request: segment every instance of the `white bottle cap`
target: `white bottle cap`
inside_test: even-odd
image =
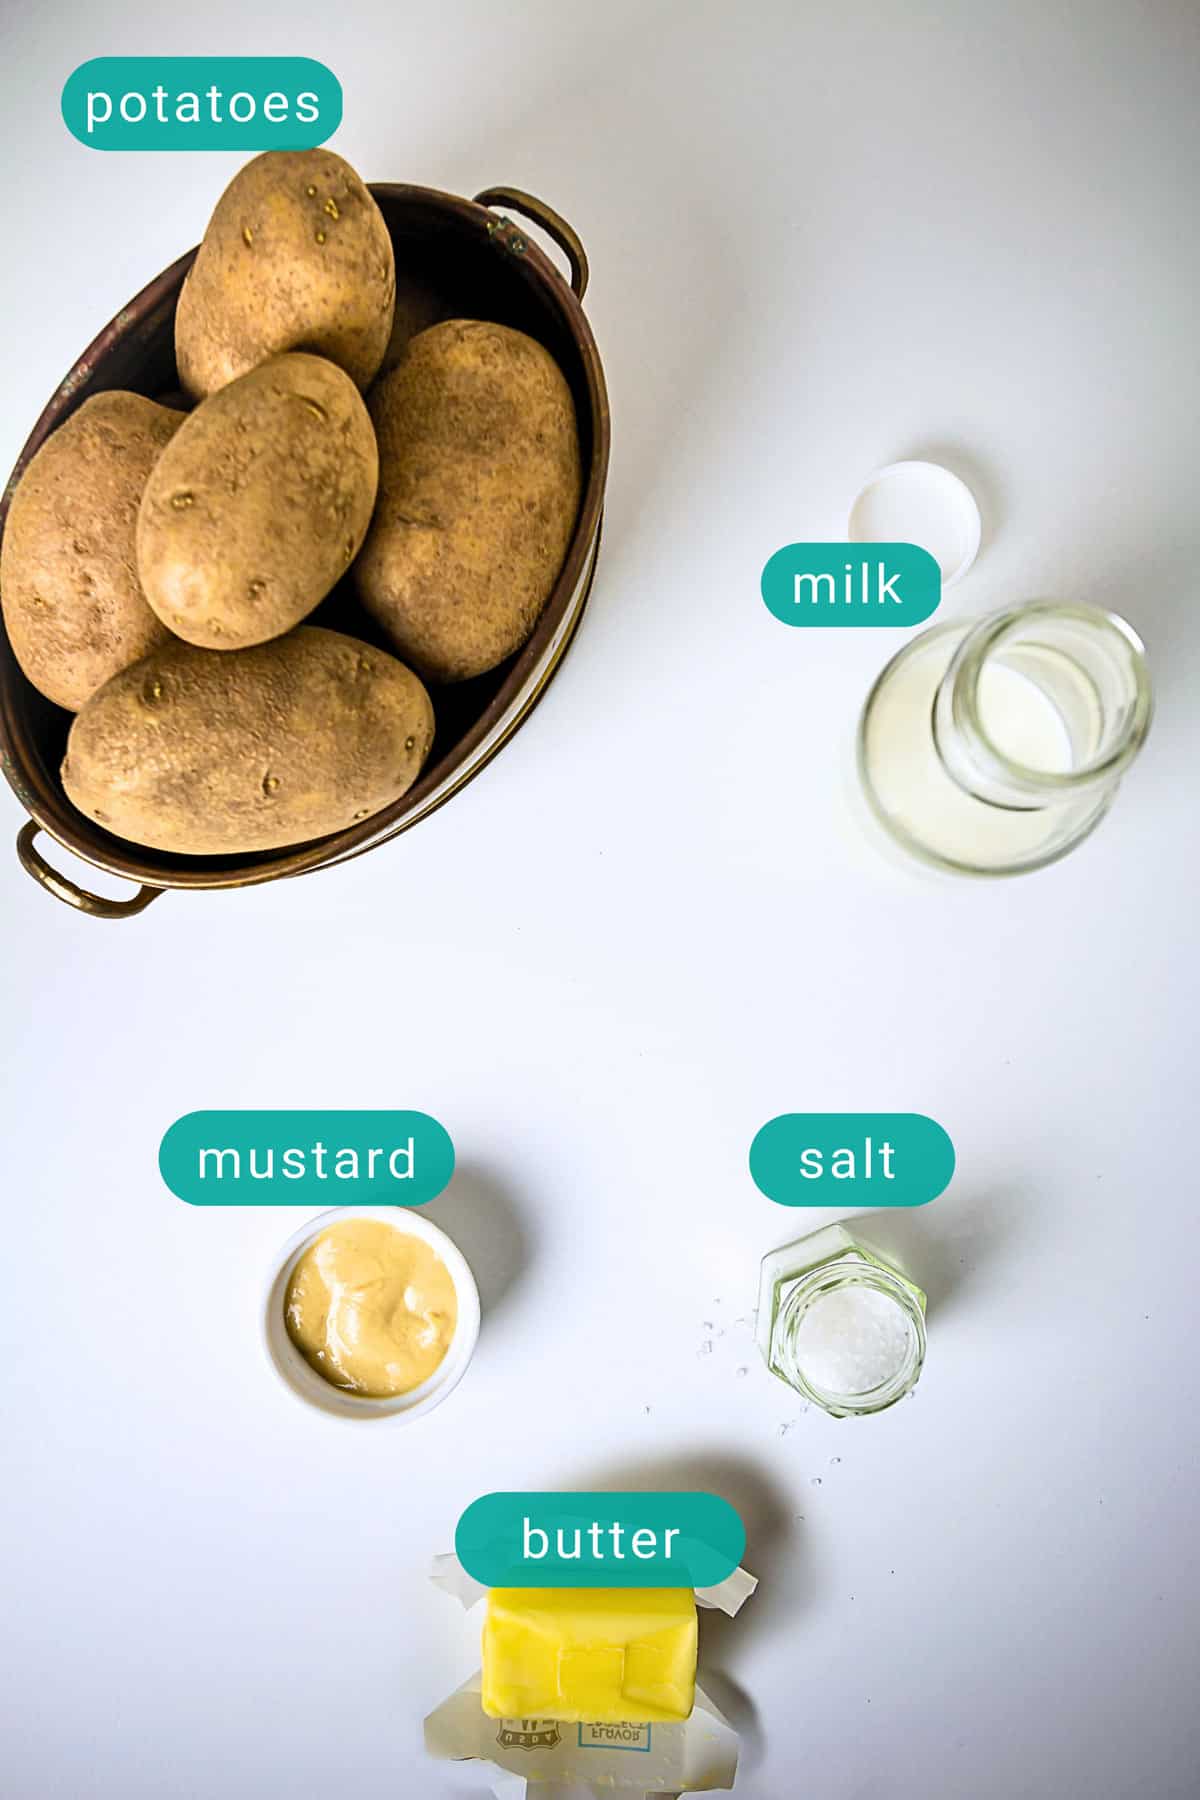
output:
[[[914,460],[894,463],[874,473],[859,491],[850,509],[848,533],[851,542],[910,542],[930,551],[941,567],[943,592],[964,576],[976,558],[982,536],[979,506],[967,485],[951,471],[935,463]]]

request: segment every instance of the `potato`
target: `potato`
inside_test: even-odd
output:
[[[374,388],[369,404],[379,440],[380,477],[378,509],[353,573],[361,599],[406,659],[429,678],[450,682],[479,674],[501,662],[528,638],[553,588],[573,532],[581,491],[580,455],[572,399],[564,377],[546,350],[526,335],[498,324],[455,320],[433,326],[412,339],[396,368]]]
[[[196,399],[206,397],[276,353],[294,349],[310,350],[335,362],[363,389],[378,371],[392,324],[395,282],[393,246],[379,207],[355,171],[337,154],[321,149],[262,153],[238,172],[219,200],[179,299],[175,324],[176,355],[181,383]]]
[[[379,458],[366,405],[350,378],[333,364],[316,356],[294,353],[275,357],[210,397],[188,416],[146,483],[137,524],[137,563],[145,596],[163,624],[192,644],[228,650],[262,643],[287,631],[314,608],[346,570],[365,537],[376,493]]]
[[[174,640],[108,682],[73,721],[62,771],[64,789],[80,811],[115,835],[160,850],[197,856],[262,851],[321,838],[368,816],[401,796],[415,779],[434,739],[433,707],[421,682],[393,656],[339,633],[305,625],[272,643],[233,653],[204,650]]]
[[[137,394],[112,390],[92,396],[43,444],[24,472],[11,503],[0,556],[0,590],[6,627],[16,659],[32,684],[58,705],[76,712],[102,683],[167,639],[169,633],[146,602],[136,571],[135,528],[142,493],[153,466],[185,417]]]

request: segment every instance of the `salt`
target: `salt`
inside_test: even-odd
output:
[[[867,1286],[852,1283],[820,1295],[805,1309],[794,1338],[795,1362],[809,1386],[829,1395],[854,1396],[871,1393],[897,1378],[911,1352],[914,1328],[901,1306],[887,1294]]]
[[[837,1417],[860,1416],[882,1410],[910,1392],[919,1378],[925,1355],[924,1294],[912,1281],[853,1238],[843,1225],[832,1225],[768,1252],[761,1264],[755,1338],[771,1372],[802,1397]]]

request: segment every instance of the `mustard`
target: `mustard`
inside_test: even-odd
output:
[[[326,1228],[303,1253],[289,1281],[285,1301],[285,1320],[289,1338],[315,1371],[336,1388],[372,1398],[390,1398],[416,1389],[436,1371],[447,1353],[457,1325],[457,1295],[451,1275],[434,1249],[419,1237],[385,1221],[352,1217]]]

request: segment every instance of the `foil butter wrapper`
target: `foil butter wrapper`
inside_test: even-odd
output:
[[[681,1723],[587,1725],[528,1719],[501,1720],[485,1716],[481,1703],[481,1676],[477,1673],[425,1719],[425,1748],[432,1757],[445,1760],[478,1760],[494,1765],[492,1789],[498,1800],[524,1800],[528,1792],[539,1800],[576,1800],[620,1792],[643,1800],[732,1787],[738,1760],[738,1735],[698,1685],[692,1717]]]
[[[698,1683],[691,1717],[682,1723],[579,1724],[530,1719],[498,1720],[484,1714],[481,1701],[481,1674],[477,1672],[425,1719],[425,1750],[437,1760],[475,1760],[492,1766],[491,1788],[498,1800],[586,1800],[618,1792],[644,1800],[732,1788],[738,1761],[738,1734]],[[733,1616],[758,1585],[755,1577],[740,1568],[716,1588],[695,1590],[697,1606]],[[472,1579],[453,1554],[436,1557],[430,1579],[469,1609],[486,1596],[487,1589]]]

